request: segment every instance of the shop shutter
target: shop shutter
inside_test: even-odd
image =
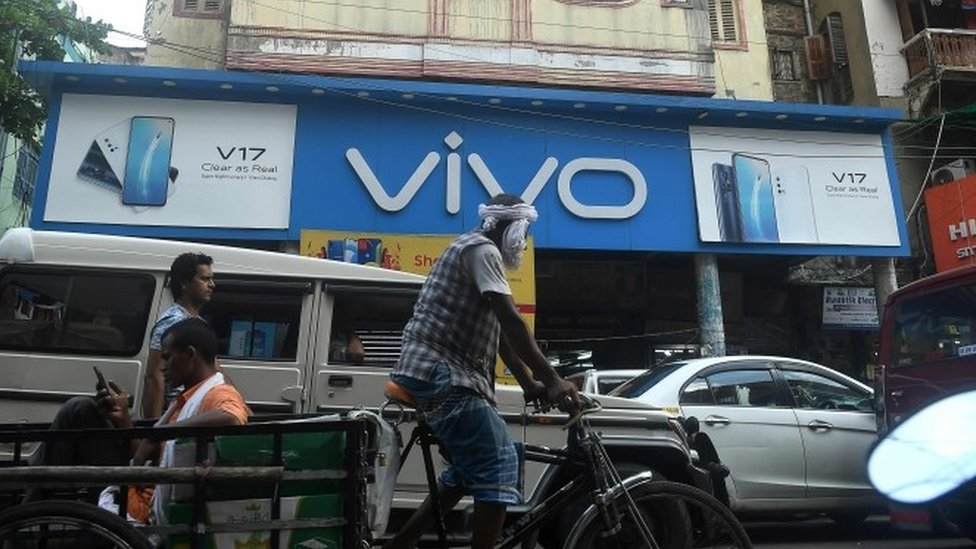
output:
[[[830,78],[832,73],[831,63],[824,36],[819,35],[805,37],[804,40],[809,78],[813,80],[824,80]]]

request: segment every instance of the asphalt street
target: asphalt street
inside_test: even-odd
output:
[[[846,529],[839,527],[828,519],[820,519],[791,522],[750,522],[745,525],[756,549],[844,549],[848,548],[867,549],[940,549],[975,548],[976,542],[963,538],[936,537],[923,533],[900,530],[892,527],[885,517],[873,517],[860,527]]]

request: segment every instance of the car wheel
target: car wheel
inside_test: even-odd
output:
[[[844,528],[851,528],[859,526],[865,522],[868,516],[868,513],[858,512],[844,512],[842,513],[828,513],[828,517],[840,526]]]

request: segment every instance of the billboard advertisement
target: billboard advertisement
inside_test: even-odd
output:
[[[879,135],[826,132],[803,132],[742,128],[690,127],[690,139],[699,239],[707,243],[873,246],[900,246],[899,227],[883,146]]]
[[[285,228],[289,226],[294,146],[297,108],[292,105],[248,104],[230,102],[131,97],[113,97],[67,94],[62,97],[44,216],[46,222],[237,228]]]
[[[302,255],[375,266],[427,276],[440,254],[455,237],[451,236],[366,233],[345,231],[302,230],[300,247]],[[534,329],[536,299],[535,282],[535,264],[533,238],[529,237],[520,268],[506,273],[516,306],[531,329]],[[502,383],[516,384],[514,377],[506,370],[500,360],[496,366],[496,379]]]
[[[976,176],[970,176],[927,189],[924,194],[933,255],[935,259],[936,271],[940,272],[964,265],[972,264],[976,259]]]

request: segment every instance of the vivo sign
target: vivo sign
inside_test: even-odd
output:
[[[626,219],[634,216],[642,210],[647,198],[647,185],[643,175],[636,166],[622,159],[586,157],[570,160],[559,172],[557,180],[558,195],[563,205],[577,217],[589,219]],[[388,194],[363,156],[357,148],[349,148],[346,153],[346,157],[362,183],[380,208],[394,213],[405,208],[441,161],[441,155],[434,151],[429,152],[417,167],[400,190],[393,197]],[[616,173],[625,176],[632,186],[632,199],[625,205],[590,205],[580,202],[572,192],[572,180],[578,173],[587,171]],[[455,151],[464,141],[458,133],[453,131],[443,139],[450,151],[447,155],[446,196],[446,209],[451,214],[459,213],[461,198],[461,155]],[[556,158],[547,157],[542,163],[520,196],[527,203],[532,204],[560,166]],[[480,183],[491,196],[505,192],[479,154],[473,153],[467,156],[467,163]]]

